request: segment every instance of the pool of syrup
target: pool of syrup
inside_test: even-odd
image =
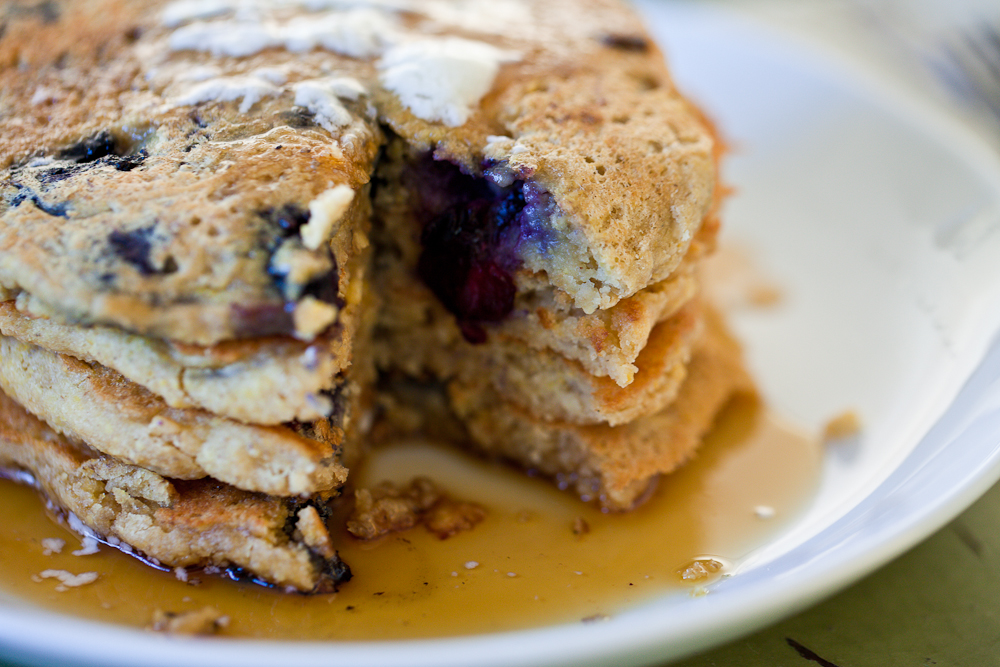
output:
[[[688,594],[711,579],[685,579],[679,574],[695,560],[704,557],[729,566],[775,536],[806,507],[817,484],[820,458],[819,439],[804,436],[752,401],[740,399],[726,409],[696,458],[679,472],[663,479],[650,501],[631,513],[609,514],[581,503],[542,480],[426,442],[399,443],[377,452],[360,473],[363,485],[385,479],[405,481],[418,474],[430,476],[453,497],[485,506],[489,516],[472,530],[442,541],[420,527],[366,543],[334,530],[340,556],[351,566],[355,577],[335,594],[305,597],[193,572],[186,583],[105,546],[94,555],[72,555],[81,545],[76,535],[51,520],[35,490],[0,480],[0,503],[6,510],[0,531],[0,590],[46,609],[127,626],[146,627],[156,610],[183,612],[213,605],[230,619],[222,635],[272,639],[363,640],[435,637],[509,630],[599,618],[662,594]],[[95,582],[69,589],[54,578],[38,578],[43,570],[99,573]],[[45,553],[45,538],[60,538],[67,543],[60,553]],[[709,576],[726,575],[727,567]]]

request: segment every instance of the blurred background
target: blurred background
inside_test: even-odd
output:
[[[749,637],[672,664],[682,667],[877,667],[959,667],[1000,665],[1000,484],[951,523],[903,556],[846,590],[800,614]],[[838,54],[956,119],[1000,154],[1000,0],[703,0],[699,5],[714,4]]]

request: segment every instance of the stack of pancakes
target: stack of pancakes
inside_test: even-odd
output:
[[[76,528],[165,566],[226,568],[299,591],[326,591],[350,576],[327,531],[327,509],[366,452],[375,422],[398,423],[393,414],[419,382],[425,396],[440,394],[468,444],[553,477],[611,509],[631,508],[656,477],[688,458],[726,397],[748,384],[735,346],[697,296],[697,265],[715,242],[716,148],[708,125],[678,93],[636,18],[615,0],[357,2],[129,2],[89,0],[39,5],[45,11],[7,11],[0,53],[0,466],[40,487]]]
[[[426,416],[422,421],[405,414],[399,428],[441,432],[485,454],[511,460],[530,471],[553,478],[559,485],[610,510],[629,510],[646,497],[660,476],[677,468],[693,454],[718,412],[734,392],[753,392],[753,385],[742,367],[739,348],[699,292],[699,264],[713,250],[719,226],[712,206],[691,216],[690,237],[672,244],[662,266],[653,266],[642,287],[625,295],[609,291],[594,295],[586,278],[576,292],[550,278],[550,270],[528,270],[530,245],[522,240],[511,281],[515,285],[508,310],[497,320],[469,319],[447,294],[439,294],[433,279],[423,279],[430,258],[440,262],[440,254],[428,250],[429,229],[455,218],[454,209],[427,203],[413,183],[427,180],[407,177],[409,169],[426,169],[426,158],[400,147],[401,163],[384,158],[379,168],[394,176],[376,181],[374,240],[377,248],[373,278],[381,295],[392,295],[379,311],[374,340],[377,364],[385,377],[394,378],[391,408],[406,403]],[[572,177],[585,179],[586,167],[558,162],[548,167],[559,176],[558,184],[543,180],[548,193],[587,187],[602,207],[618,198],[623,209],[658,184],[640,180],[632,190],[622,190],[620,182],[648,167],[608,157],[607,182],[577,184]],[[663,248],[649,248],[656,239],[591,227],[586,243],[637,244],[635,249],[614,248],[612,258],[626,252],[644,259]],[[522,137],[518,145],[548,156],[561,137],[579,137],[588,128],[566,122],[539,146]],[[577,256],[560,256],[563,245],[545,248],[547,262],[566,266],[586,276],[595,257],[589,251],[582,267]],[[609,224],[600,212],[585,211],[570,224],[585,229],[589,223]],[[443,395],[450,416],[434,410],[441,402],[427,396],[436,390]],[[618,146],[622,138],[603,131],[594,139]],[[461,428],[440,429],[445,416],[457,417]],[[493,295],[495,285],[468,289]],[[459,198],[458,209],[479,206]],[[590,153],[572,157],[590,165]],[[413,377],[425,382],[414,391]],[[588,106],[582,113],[600,113]]]

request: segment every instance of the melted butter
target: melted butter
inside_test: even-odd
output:
[[[487,507],[488,518],[476,528],[441,542],[421,527],[365,544],[341,533],[339,551],[356,576],[336,594],[310,597],[280,592],[197,573],[189,575],[200,584],[185,583],[109,548],[89,556],[72,556],[80,540],[46,516],[36,492],[9,482],[0,482],[0,502],[8,509],[0,534],[0,586],[9,593],[56,611],[129,626],[147,626],[156,608],[180,613],[212,605],[231,618],[225,635],[280,639],[387,639],[444,636],[518,629],[604,616],[665,593],[692,594],[709,581],[704,577],[682,578],[696,559],[732,564],[775,535],[805,507],[816,485],[820,456],[818,441],[804,437],[752,403],[739,400],[726,410],[694,461],[662,481],[653,497],[639,509],[626,514],[606,514],[523,474],[424,443],[403,443],[377,452],[361,475],[367,483],[385,479],[404,481],[419,473],[431,476],[455,498],[475,501]],[[45,569],[100,573],[97,582],[59,592],[56,579],[32,580]],[[62,553],[45,555],[41,540],[55,536],[67,541]]]

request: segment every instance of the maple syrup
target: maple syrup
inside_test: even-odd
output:
[[[671,591],[683,595],[721,575],[748,553],[776,535],[805,508],[816,486],[820,459],[819,439],[805,437],[750,400],[738,399],[724,411],[695,459],[678,472],[662,479],[650,500],[630,513],[608,514],[521,472],[425,442],[400,443],[378,451],[359,473],[362,485],[384,479],[405,482],[415,475],[428,475],[453,498],[481,503],[489,516],[472,530],[441,541],[421,527],[366,543],[334,531],[341,557],[351,566],[355,576],[335,594],[318,596],[291,594],[191,571],[186,584],[169,571],[158,571],[104,545],[97,554],[76,556],[80,539],[47,516],[37,492],[9,481],[0,481],[0,499],[7,517],[0,528],[0,590],[52,611],[138,628],[149,624],[156,610],[186,612],[212,605],[229,618],[223,635],[269,639],[366,640],[434,637],[512,630],[601,617]],[[71,588],[38,574],[46,570],[64,570],[74,574],[98,573],[95,582]],[[66,541],[60,553],[52,553],[53,537]],[[709,574],[690,578],[691,566]]]

